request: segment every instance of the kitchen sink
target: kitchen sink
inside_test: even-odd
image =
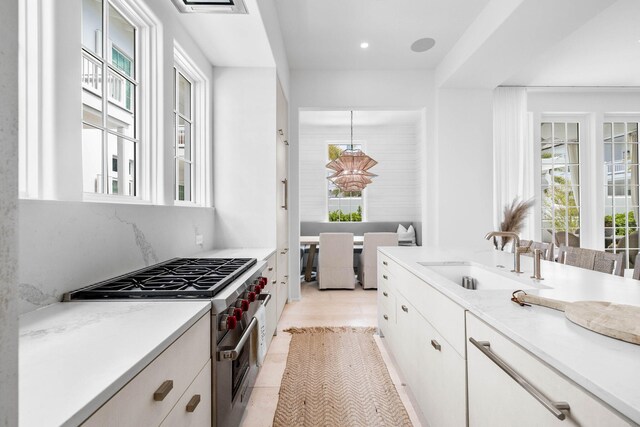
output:
[[[549,289],[549,287],[540,284],[527,276],[517,276],[513,273],[506,272],[503,274],[489,270],[486,266],[472,262],[462,262],[419,262],[420,265],[450,281],[468,290],[507,290],[530,289]],[[473,278],[473,289],[469,285],[469,279],[464,278]],[[507,276],[513,274],[513,278]]]

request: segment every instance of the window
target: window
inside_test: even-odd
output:
[[[116,7],[115,2],[104,0],[82,0],[82,99],[83,117],[82,148],[83,190],[87,193],[98,193],[129,196],[136,196],[137,180],[136,165],[140,155],[140,141],[138,125],[139,110],[137,98],[140,88],[138,77],[138,65],[136,59],[138,52],[138,29],[124,13]],[[134,164],[127,175],[121,165]]]
[[[580,125],[576,122],[543,121],[540,126],[541,180],[541,195],[542,241],[547,242],[553,242],[558,245],[580,246]]]
[[[624,252],[625,268],[633,268],[636,254],[639,250],[638,232],[639,190],[638,121],[605,121],[603,125],[604,169],[604,182],[605,186],[604,197],[604,247],[608,252],[619,253]]]
[[[174,95],[175,100],[174,105],[175,147],[175,199],[179,201],[193,201],[192,194],[193,194],[194,170],[193,159],[194,155],[193,132],[194,125],[193,120],[193,85],[189,78],[181,71],[176,67],[174,70]]]
[[[343,192],[334,184],[329,180],[327,180],[328,186],[328,218],[330,222],[361,222],[363,217],[363,191],[351,192]],[[344,150],[350,148],[351,143],[333,142],[328,143],[328,161],[337,159]],[[353,149],[362,149],[362,144],[353,144]],[[331,175],[334,171],[327,171],[327,177]]]

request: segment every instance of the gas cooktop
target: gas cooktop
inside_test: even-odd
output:
[[[83,299],[114,299],[137,298],[209,298],[213,297],[256,263],[256,259],[252,258],[176,258],[128,274],[104,281],[67,293],[64,297],[64,301]]]

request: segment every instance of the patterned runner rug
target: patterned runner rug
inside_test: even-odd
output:
[[[392,381],[373,336],[376,328],[330,327],[292,328],[285,331],[293,334],[286,366],[279,394],[279,399],[273,423],[274,427],[357,426],[369,427],[380,426],[412,426],[411,422]]]

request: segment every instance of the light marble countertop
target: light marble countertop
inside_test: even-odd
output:
[[[210,310],[210,300],[194,301],[155,301],[149,302],[115,301],[90,301],[57,303],[20,316],[19,343],[19,426],[78,425],[94,412],[200,318]]]
[[[562,312],[539,306],[522,307],[510,301],[512,290],[468,290],[443,279],[417,262],[471,261],[488,266],[490,270],[521,282],[527,293],[568,301],[596,300],[640,306],[640,281],[591,271],[547,261],[542,262],[542,276],[546,279],[540,282],[529,278],[533,272],[533,258],[521,256],[523,273],[518,275],[509,271],[513,266],[513,255],[491,249],[478,252],[448,251],[435,248],[419,247],[384,247],[379,250],[394,260],[515,342],[635,422],[640,424],[640,345],[635,345],[601,335],[581,327],[568,320]],[[497,268],[498,264],[507,268]]]

